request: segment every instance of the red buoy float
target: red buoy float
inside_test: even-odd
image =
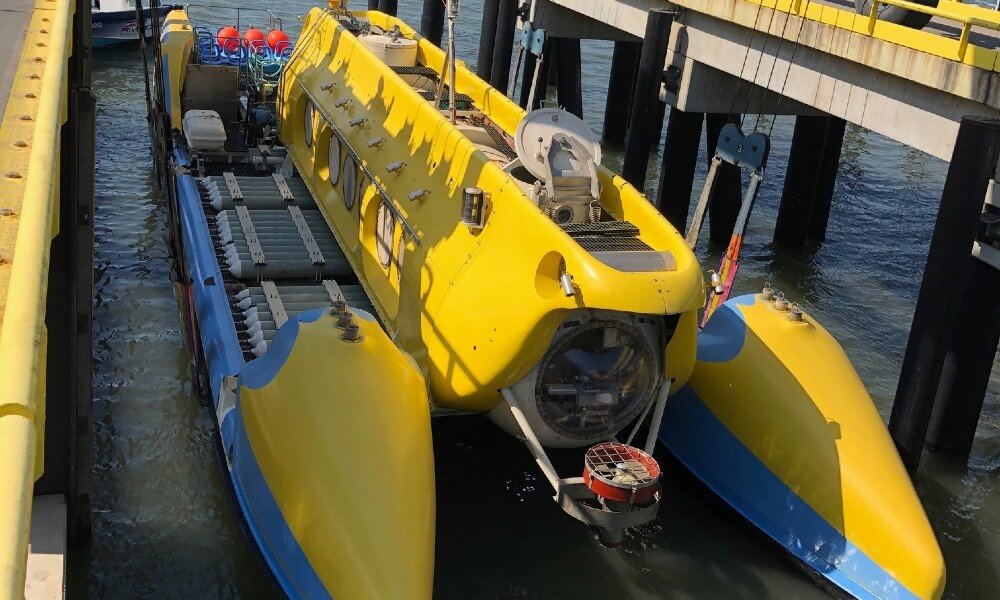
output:
[[[290,41],[288,36],[283,30],[273,29],[267,34],[267,42],[271,49],[278,53],[290,46]]]
[[[251,50],[255,50],[264,47],[266,43],[264,35],[262,31],[254,27],[249,27],[244,34],[244,45],[248,47]]]
[[[219,29],[217,36],[217,41],[219,46],[223,51],[228,52],[234,51],[240,47],[240,35],[238,29],[231,25]]]

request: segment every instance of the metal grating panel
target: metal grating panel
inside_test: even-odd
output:
[[[641,251],[646,252],[654,250],[638,238],[626,237],[602,236],[581,236],[573,238],[580,246],[589,252],[602,252]]]
[[[571,237],[592,236],[625,237],[638,237],[640,233],[639,228],[633,224],[626,221],[598,221],[600,222],[582,223],[568,223],[560,226]]]
[[[422,65],[418,65],[413,67],[397,66],[391,67],[394,72],[400,75],[417,75],[432,78],[436,80],[438,75],[436,71],[428,67]]]

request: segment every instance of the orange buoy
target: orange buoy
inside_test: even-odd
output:
[[[244,44],[249,48],[253,50],[263,47],[266,43],[264,34],[258,29],[254,27],[249,27],[244,34]]]
[[[268,45],[276,52],[280,52],[290,45],[289,37],[284,31],[275,29],[269,32],[267,38]]]
[[[217,41],[221,49],[227,52],[231,52],[239,48],[240,44],[239,40],[240,38],[239,31],[235,27],[230,25],[219,29],[217,36]]]

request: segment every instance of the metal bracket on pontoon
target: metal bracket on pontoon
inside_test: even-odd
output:
[[[652,501],[644,505],[606,502],[587,485],[583,477],[561,478],[531,427],[514,394],[509,388],[501,388],[501,392],[524,437],[524,441],[543,474],[554,490],[553,498],[563,511],[574,518],[598,529],[601,542],[606,545],[616,545],[621,543],[625,530],[647,522],[656,516],[660,497],[658,489]],[[639,418],[627,443],[631,441],[639,427],[645,420],[650,408],[654,410],[644,449],[646,455],[652,455],[655,445],[669,391],[674,380],[663,379],[656,400]]]

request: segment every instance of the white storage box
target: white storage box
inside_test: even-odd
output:
[[[370,34],[360,36],[360,41],[381,60],[390,67],[412,67],[416,66],[418,45],[415,40],[401,37],[394,39],[390,35]]]
[[[226,142],[226,133],[222,120],[216,111],[208,110],[189,110],[183,116],[183,131],[189,148],[193,150],[223,150]]]

